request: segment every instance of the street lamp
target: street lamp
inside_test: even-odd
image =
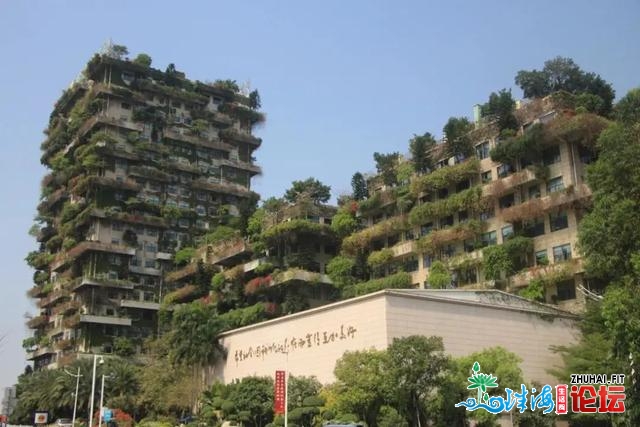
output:
[[[104,407],[104,390],[105,378],[112,378],[112,375],[106,376],[102,374],[101,394],[100,395],[100,407],[99,412],[100,410],[99,421],[99,427],[102,427],[102,419],[104,415],[103,413]]]
[[[93,364],[92,385],[91,397],[90,402],[89,423],[89,427],[93,427],[93,415],[95,395],[95,391],[96,371],[98,360],[101,365],[104,363],[104,359],[102,356],[94,354]]]
[[[76,385],[75,392],[74,396],[75,396],[73,413],[72,422],[72,426],[75,427],[76,413],[78,397],[79,384],[79,380],[82,375],[80,373],[80,367],[78,367],[78,371],[77,374],[75,374],[69,373],[65,368],[64,372],[69,375],[76,378]]]

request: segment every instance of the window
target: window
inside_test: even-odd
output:
[[[468,179],[461,182],[459,182],[456,186],[456,192],[460,192],[470,188],[470,182]]]
[[[510,207],[514,205],[515,203],[515,195],[514,193],[504,196],[499,199],[499,205],[500,209],[505,209]]]
[[[184,218],[182,218],[178,220],[178,226],[181,228],[188,228],[190,224],[189,220]]]
[[[535,253],[536,265],[540,266],[541,265],[548,265],[548,260],[547,249],[543,249],[545,250],[536,251]]]
[[[145,251],[148,252],[153,253],[157,252],[157,246],[155,243],[151,243],[147,242],[145,246]]]
[[[178,206],[183,209],[188,209],[190,208],[190,204],[187,202],[183,200],[178,203]]]
[[[466,253],[468,253],[473,252],[476,248],[476,242],[472,239],[468,239],[463,242],[463,248]]]
[[[178,205],[177,201],[174,199],[167,199],[166,202],[166,206],[177,207]]]
[[[148,182],[148,188],[152,191],[161,191],[161,186],[159,183],[153,182],[149,181],[151,182]]]
[[[132,257],[130,261],[130,265],[133,266],[139,266],[139,261],[136,257]]]
[[[554,247],[553,250],[554,258],[554,262],[561,262],[569,260],[572,258],[571,249],[571,245],[569,244],[565,244],[563,245]]]
[[[155,260],[151,259],[147,259],[146,261],[145,259],[145,265],[144,263],[145,268],[156,268],[156,264]]]
[[[111,229],[114,231],[122,231],[123,227],[123,224],[119,222],[115,221],[111,223]]]
[[[217,208],[214,206],[209,206],[208,209],[208,215],[211,216],[216,216],[217,214]]]
[[[197,199],[201,201],[207,201],[208,197],[206,192],[198,192],[197,195]]]
[[[125,200],[125,196],[123,192],[118,192],[120,191],[116,192],[115,191],[114,197],[116,201],[123,201]]]
[[[497,170],[498,176],[499,178],[503,178],[508,176],[509,175],[513,172],[513,169],[511,165],[507,164],[503,164],[503,165],[498,166]]]
[[[157,237],[158,235],[158,230],[154,228],[146,228],[146,235],[148,236]]]
[[[487,183],[492,181],[492,171],[490,170],[488,171],[482,172],[481,176],[482,182],[483,183]]]
[[[208,223],[209,222],[198,219],[197,221],[196,219],[195,226],[199,229],[208,229]]]
[[[421,226],[421,236],[424,236],[428,234],[432,231],[433,227],[433,223],[428,223]]]
[[[120,245],[120,240],[118,238],[112,237],[111,242],[111,244],[116,245]]]
[[[118,272],[112,270],[108,272],[107,276],[109,280],[118,280]]]
[[[168,185],[167,188],[167,193],[171,195],[176,195],[178,194],[178,190],[177,186],[173,185]]]
[[[204,206],[200,205],[197,205],[195,209],[198,216],[206,216],[206,209]]]
[[[163,236],[167,239],[171,241],[176,241],[177,239],[177,233],[173,231],[169,230],[163,233]]]
[[[423,258],[423,268],[430,268],[432,263],[432,260],[430,255],[424,255]]]
[[[551,193],[563,190],[564,188],[563,178],[562,176],[551,179],[548,183],[547,186],[547,193]]]
[[[481,237],[481,241],[483,246],[488,246],[497,244],[497,235],[496,231],[489,231],[491,232],[483,233]]]
[[[557,301],[564,301],[569,300],[576,299],[576,293],[575,284],[573,280],[565,282],[559,283],[557,286]]]
[[[511,225],[507,225],[501,229],[501,233],[503,242],[507,240],[513,236],[514,232],[513,226]]]
[[[568,228],[568,216],[566,211],[554,214],[553,213],[549,215],[550,225],[550,231],[552,232]]]
[[[449,192],[447,188],[443,188],[438,191],[438,197],[439,199],[443,199],[449,196]]]
[[[489,149],[490,149],[488,141],[482,143],[475,146],[476,156],[481,160],[489,157]]]
[[[405,240],[409,241],[410,240],[414,240],[415,238],[415,234],[413,230],[409,230],[405,232]]]
[[[539,185],[536,185],[529,187],[528,192],[529,199],[540,198],[541,196],[540,186]]]
[[[480,219],[481,221],[485,221],[495,216],[495,212],[494,208],[489,208],[489,209],[485,211],[480,214]]]
[[[118,169],[126,169],[127,165],[127,160],[121,159],[115,159],[115,168]]]
[[[127,103],[123,102],[121,104],[121,108],[126,110],[130,110],[131,109],[131,105]]]
[[[146,201],[147,199],[147,202],[153,205],[159,205],[160,203],[160,199],[158,196],[152,195],[148,195]]]
[[[113,265],[121,265],[121,261],[122,261],[120,257],[115,255],[109,255],[109,263]]]
[[[408,258],[407,259],[404,264],[404,271],[409,272],[413,272],[417,271],[419,267],[418,262],[418,258],[414,256]]]
[[[222,99],[217,97],[213,97],[212,99],[212,103],[215,105],[218,105],[222,103]]]
[[[444,228],[450,226],[452,226],[454,223],[454,219],[453,215],[450,215],[450,216],[443,218],[440,219],[440,228]]]
[[[459,223],[463,223],[467,222],[469,218],[468,211],[459,211],[458,214],[458,221]]]
[[[561,162],[560,147],[555,145],[555,147],[551,147],[543,151],[542,155],[543,157],[543,164],[546,166]]]
[[[545,234],[545,227],[544,218],[540,217],[533,220],[525,221],[523,223],[523,236],[532,238]]]

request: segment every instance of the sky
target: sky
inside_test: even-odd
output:
[[[128,47],[132,57],[143,51],[153,57],[153,66],[164,70],[170,62],[194,80],[235,79],[259,90],[267,122],[255,133],[264,140],[256,155],[264,175],[255,179],[252,187],[265,198],[282,195],[292,181],[312,176],[331,186],[334,197],[349,192],[352,174],[374,171],[373,152],[407,152],[410,137],[429,131],[439,137],[449,116],[471,116],[473,104],[485,102],[491,92],[510,87],[518,99],[522,94],[513,81],[518,70],[541,69],[545,60],[560,56],[570,57],[586,71],[596,72],[612,84],[619,98],[630,89],[639,86],[640,54],[640,3],[636,0],[605,2],[579,0],[499,1],[427,1],[327,0],[314,2],[294,1],[91,1],[87,0],[19,1],[0,0],[0,197],[0,261],[3,272],[0,297],[0,387],[12,385],[26,364],[21,342],[28,334],[23,315],[36,312],[36,307],[26,296],[33,274],[23,259],[37,244],[28,234],[39,200],[39,183],[45,171],[39,162],[39,148],[53,104],[93,55],[109,38]]]

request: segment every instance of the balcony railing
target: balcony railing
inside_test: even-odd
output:
[[[46,325],[49,321],[49,317],[45,315],[40,315],[30,319],[27,323],[27,327],[31,329],[37,329],[42,327]]]
[[[68,315],[74,313],[80,309],[83,304],[79,301],[69,301],[59,305],[53,308],[52,313],[55,315]]]
[[[156,302],[139,300],[133,300],[123,299],[119,301],[120,307],[139,309],[151,310],[156,311],[160,309],[160,304]]]
[[[38,302],[38,307],[43,308],[49,306],[57,302],[62,299],[70,297],[69,291],[65,289],[58,289],[53,291],[43,298]]]
[[[178,132],[170,128],[168,128],[163,131],[163,135],[167,138],[190,143],[198,146],[226,151],[229,152],[233,150],[232,146],[221,141],[217,139],[209,139],[193,135],[190,135]]]
[[[30,352],[27,358],[27,360],[33,360],[42,356],[56,353],[54,349],[51,346],[47,345],[46,346],[42,346],[32,352]]]
[[[132,322],[131,318],[123,317],[110,316],[98,315],[82,314],[79,319],[81,323],[91,323],[111,325],[124,326],[131,326]]]
[[[90,286],[110,288],[129,289],[134,289],[134,283],[129,281],[116,279],[111,279],[106,275],[97,275],[95,276],[88,276],[77,279],[73,288],[74,292],[75,291],[85,286]]]
[[[530,169],[526,168],[505,178],[490,182],[483,187],[483,195],[486,196],[499,197],[514,189],[514,188],[536,180],[537,179],[534,172]]]
[[[135,255],[135,248],[119,245],[109,244],[96,241],[85,241],[78,244],[64,254],[61,254],[52,264],[52,269],[56,270],[67,263],[70,262],[88,251],[98,251],[131,256]]]
[[[564,274],[569,278],[576,274],[584,272],[584,266],[581,258],[574,258],[567,261],[552,264],[544,266],[536,266],[525,270],[515,275],[510,278],[510,286],[514,288],[518,288],[526,286],[534,279],[540,277],[557,276],[561,278]]]
[[[263,140],[259,138],[252,135],[247,132],[241,131],[237,129],[232,128],[228,128],[223,130],[219,134],[224,138],[226,138],[255,145],[256,146],[260,146]]]
[[[510,207],[502,210],[501,214],[505,222],[510,223],[539,217],[553,209],[567,206],[579,202],[587,202],[591,196],[591,190],[583,184],[576,187],[568,187],[563,190],[558,191],[544,197],[540,198],[531,199],[521,204]]]
[[[250,246],[242,237],[239,237],[234,239],[226,241],[216,245],[208,245],[207,248],[204,262],[208,264],[221,264],[232,258],[250,253],[252,250]]]

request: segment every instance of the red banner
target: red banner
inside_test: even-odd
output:
[[[275,375],[274,396],[274,414],[276,415],[285,413],[286,388],[285,381],[285,371],[276,371]]]

